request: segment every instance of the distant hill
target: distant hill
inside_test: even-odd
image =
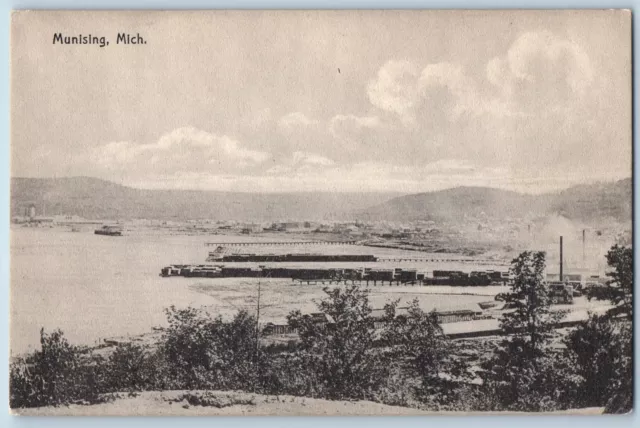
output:
[[[632,209],[632,181],[628,179],[615,182],[576,186],[559,192],[535,195],[482,187],[460,187],[440,191],[400,196],[396,193],[337,193],[319,192],[297,193],[240,193],[188,190],[147,190],[128,187],[99,179],[83,177],[49,179],[17,178],[11,179],[11,215],[21,215],[29,204],[35,204],[39,216],[45,208],[47,215],[74,214],[90,219],[117,219],[138,218],[186,220],[199,218],[248,221],[348,219],[406,221],[424,219],[458,221],[469,215],[499,219],[532,216],[561,215],[569,219],[594,222],[613,219],[622,222],[630,222]]]
[[[452,221],[461,220],[465,215],[476,216],[483,214],[489,218],[520,218],[528,216],[560,215],[573,220],[593,221],[614,219],[621,222],[631,222],[632,214],[632,183],[630,178],[615,182],[576,186],[559,192],[534,195],[483,187],[461,187],[434,192],[415,194],[397,197],[359,212],[358,216],[364,220],[389,220],[404,221],[424,219],[429,220],[447,220]]]
[[[320,192],[298,193],[239,193],[191,190],[150,190],[131,188],[100,179],[85,177],[65,178],[11,178],[11,216],[22,215],[29,204],[35,204],[38,216],[46,210],[46,215],[78,215],[88,219],[117,219],[140,218],[171,220],[210,219],[250,221],[301,220],[318,220],[345,217],[355,210],[359,210],[399,195],[398,193],[336,193]]]

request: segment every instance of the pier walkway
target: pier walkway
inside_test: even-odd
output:
[[[282,246],[305,245],[359,245],[357,241],[287,241],[265,242],[259,241],[257,242],[206,242],[204,246],[274,246],[278,245]]]
[[[378,262],[445,262],[468,263],[479,265],[509,266],[510,264],[504,260],[484,259],[462,258],[455,258],[447,257],[439,258],[430,257],[426,258],[408,257],[382,257],[378,258]]]

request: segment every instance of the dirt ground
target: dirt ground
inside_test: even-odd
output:
[[[58,407],[45,407],[25,409],[14,409],[12,414],[30,416],[170,416],[316,416],[392,416],[427,415],[436,413],[410,408],[385,405],[368,401],[338,401],[288,396],[268,396],[239,392],[228,392],[214,391],[208,392],[222,401],[228,403],[249,401],[253,404],[226,405],[220,408],[211,406],[189,405],[186,400],[179,401],[185,391],[141,392],[131,397],[124,395],[112,402],[93,405],[74,405]],[[576,409],[552,413],[557,414],[602,414],[603,408],[589,408],[585,409]],[[447,414],[464,414],[457,412],[451,412]]]
[[[186,391],[166,391],[164,392],[143,392],[134,397],[125,396],[113,402],[94,405],[71,405],[67,407],[46,407],[14,410],[15,414],[32,416],[39,415],[61,416],[78,415],[113,416],[127,415],[142,416],[213,416],[294,416],[317,415],[343,416],[356,415],[415,415],[426,414],[426,412],[415,409],[381,404],[367,401],[336,401],[288,396],[268,396],[239,392],[227,392],[213,391],[212,394],[230,402],[230,396],[239,401],[251,400],[254,404],[233,405],[221,408],[210,406],[193,406],[188,404],[186,400],[175,402]]]

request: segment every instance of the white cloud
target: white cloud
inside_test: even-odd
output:
[[[466,75],[464,70],[461,65],[445,62],[427,65],[423,70],[420,77],[419,84],[422,97],[435,108],[437,108],[437,103],[443,101],[442,98],[430,99],[430,90],[434,88],[444,88],[453,100],[451,108],[447,113],[453,120],[461,114],[465,112],[481,113],[485,111],[485,107],[484,102],[480,99],[475,82]]]
[[[226,135],[217,135],[190,127],[176,129],[161,136],[156,143],[140,144],[129,142],[113,142],[94,148],[89,154],[89,161],[97,167],[109,170],[135,169],[139,172],[173,172],[208,169],[214,165],[217,170],[232,170],[236,168],[244,168],[264,162],[271,156],[266,152],[247,149],[241,146],[239,142]]]
[[[430,173],[443,173],[447,172],[454,173],[461,173],[473,171],[477,168],[473,164],[466,160],[448,159],[443,159],[428,164],[424,166],[424,171]]]
[[[500,168],[478,168],[455,171],[441,167],[437,172],[431,167],[409,167],[376,162],[359,162],[354,164],[304,170],[296,170],[289,167],[273,167],[268,174],[261,176],[219,175],[196,172],[183,173],[177,178],[156,177],[150,181],[131,183],[143,187],[172,188],[198,188],[228,191],[264,192],[326,191],[347,192],[370,191],[396,191],[404,193],[413,193],[433,191],[459,186],[482,186],[534,193],[539,193],[567,187],[582,182],[580,177],[567,176],[541,177],[526,176],[516,177],[510,171]]]
[[[335,162],[328,158],[317,154],[300,151],[296,151],[287,159],[281,164],[273,166],[267,170],[267,174],[272,175],[288,175],[304,173],[308,173],[316,170],[334,166]]]
[[[417,66],[409,61],[400,61],[390,60],[380,68],[375,79],[371,80],[367,87],[367,91],[370,102],[375,106],[385,111],[397,114],[404,122],[409,122],[413,121],[413,109],[417,96],[417,81],[419,74]]]
[[[376,78],[369,83],[368,90],[369,99],[373,105],[387,112],[395,113],[404,125],[414,125],[430,115],[436,121],[443,119],[455,121],[464,112],[483,113],[486,109],[485,102],[478,96],[476,84],[465,72],[461,65],[448,62],[443,62],[426,65],[419,73],[417,66],[407,61],[390,61],[381,67]]]
[[[548,31],[524,33],[514,41],[504,56],[491,59],[486,65],[486,77],[499,91],[498,95],[514,114],[533,114],[565,108],[578,97],[583,95],[594,79],[594,72],[589,57],[578,44],[570,40],[561,38]]]
[[[329,166],[333,165],[334,161],[325,157],[315,154],[298,151],[293,153],[293,163],[297,165],[302,164],[306,165]]]
[[[383,123],[378,116],[358,116],[350,114],[347,115],[339,114],[330,119],[328,127],[330,132],[334,137],[344,137],[349,138],[352,134],[357,134],[363,131],[374,131],[389,125]]]
[[[320,123],[317,120],[309,118],[304,114],[300,112],[293,112],[287,114],[280,118],[278,122],[278,126],[281,131],[289,132],[299,128],[303,128]]]
[[[616,168],[600,160],[607,156],[616,165],[625,165],[624,151],[608,156],[610,145],[624,146],[626,134],[603,125],[603,118],[585,107],[584,99],[597,100],[597,94],[592,90],[595,72],[588,57],[577,43],[543,32],[521,34],[500,56],[481,60],[487,68],[467,69],[461,64],[446,61],[424,65],[392,60],[383,64],[366,86],[366,99],[349,106],[351,114],[327,110],[314,117],[306,115],[303,103],[292,112],[281,116],[268,108],[249,110],[228,128],[249,144],[243,144],[231,137],[191,128],[180,128],[165,135],[150,145],[119,141],[106,144],[93,151],[90,164],[129,177],[132,183],[158,183],[169,186],[246,191],[306,191],[311,190],[420,192],[464,185],[486,186],[533,192],[562,188],[577,183],[610,177]],[[268,146],[269,153],[254,148]]]
[[[165,174],[154,172],[126,178],[123,182],[136,187],[151,188],[196,189],[248,192],[296,192],[300,191],[377,192],[395,191],[405,193],[413,193],[433,191],[460,186],[480,186],[506,189],[530,193],[541,193],[569,187],[584,182],[584,178],[581,174],[549,175],[524,175],[505,167],[481,167],[465,160],[447,159],[424,165],[410,166],[376,162],[358,162],[342,165],[321,161],[319,165],[315,154],[305,153],[290,158],[282,164],[274,166],[263,174],[247,175],[240,173],[221,173],[213,171],[182,171],[172,174]],[[619,178],[624,178],[625,174],[621,173]]]
[[[135,145],[125,141],[119,142],[110,142],[96,149],[94,149],[90,155],[90,159],[96,164],[101,166],[108,167],[118,164],[127,164],[133,162],[140,151]]]
[[[346,123],[353,127],[358,129],[367,128],[375,128],[381,126],[381,121],[379,117],[375,116],[358,116],[350,114],[348,115],[338,114],[331,119],[329,125],[331,131],[335,132],[336,128]]]

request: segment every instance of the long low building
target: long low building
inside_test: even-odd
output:
[[[457,339],[492,336],[505,334],[500,328],[500,313],[493,314],[483,311],[463,309],[458,310],[435,312],[443,332],[449,339]],[[569,311],[561,321],[557,324],[555,328],[565,328],[575,326],[588,319],[589,313],[602,314],[612,307],[607,304],[594,304],[580,306]],[[263,325],[265,334],[295,334],[296,330],[285,324],[267,323]],[[384,326],[384,309],[374,309],[372,315],[376,320],[376,328]],[[325,314],[309,314],[317,323],[331,322]],[[406,308],[396,308],[396,315],[406,314]],[[558,306],[555,310],[567,310],[563,306]]]

